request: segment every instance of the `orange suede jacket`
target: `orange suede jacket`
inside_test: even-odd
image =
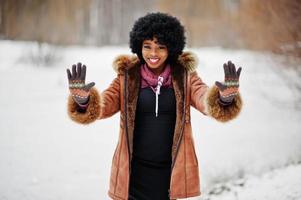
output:
[[[169,194],[171,199],[186,198],[200,195],[200,185],[198,161],[195,151],[194,142],[192,134],[190,115],[190,106],[192,106],[204,114],[214,118],[219,121],[224,122],[228,121],[236,117],[240,112],[242,105],[240,94],[236,96],[232,104],[228,106],[223,106],[218,103],[219,93],[218,88],[214,86],[210,88],[201,80],[196,71],[197,64],[195,55],[189,52],[185,52],[179,56],[178,61],[172,68],[172,82],[176,98],[176,124],[174,134],[172,149],[172,169]],[[73,100],[70,95],[68,99],[68,113],[71,119],[82,124],[88,124],[98,119],[103,119],[111,116],[120,111],[120,127],[118,143],[114,153],[111,169],[110,186],[108,194],[113,200],[128,200],[129,182],[133,144],[136,104],[140,87],[140,78],[139,69],[141,65],[139,59],[135,56],[118,56],[114,62],[113,66],[117,73],[117,77],[113,81],[109,87],[99,95],[96,89],[92,88],[90,96],[89,104],[85,113],[79,112],[77,104]]]

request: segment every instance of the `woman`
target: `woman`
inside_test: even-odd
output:
[[[204,114],[223,122],[229,121],[237,116],[241,110],[242,102],[238,91],[241,68],[236,71],[234,64],[230,61],[224,65],[225,79],[224,83],[218,82],[210,89],[197,74],[196,69],[197,65],[195,56],[191,53],[183,51],[185,44],[184,28],[176,18],[162,13],[150,13],[136,21],[130,33],[130,47],[135,56],[118,56],[113,64],[117,75],[109,87],[99,95],[93,87],[96,83],[85,84],[86,66],[80,63],[72,66],[72,73],[67,69],[70,90],[71,94],[68,100],[68,113],[72,120],[84,124],[88,124],[98,119],[107,118],[120,111],[120,129],[119,140],[113,157],[110,182],[109,195],[113,200],[160,200],[186,198],[200,195],[200,189],[198,163],[195,152],[190,121],[190,105]]]

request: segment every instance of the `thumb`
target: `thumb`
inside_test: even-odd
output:
[[[84,90],[88,92],[95,84],[95,82],[92,82],[88,84],[84,87]]]
[[[221,83],[218,81],[216,81],[215,84],[219,89],[221,91],[223,91],[225,88],[225,86]]]

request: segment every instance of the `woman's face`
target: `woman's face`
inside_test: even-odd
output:
[[[153,40],[144,40],[142,46],[142,55],[149,68],[157,75],[161,73],[165,65],[165,62],[168,56],[168,51],[166,46],[159,43],[155,37]]]

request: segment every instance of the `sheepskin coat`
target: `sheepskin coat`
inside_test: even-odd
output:
[[[191,197],[200,195],[200,185],[198,161],[195,151],[195,143],[193,139],[191,126],[190,111],[191,106],[206,115],[214,118],[219,121],[224,122],[228,121],[236,117],[240,112],[242,105],[240,94],[236,96],[232,104],[227,106],[223,106],[218,103],[219,95],[218,87],[214,86],[210,88],[201,80],[196,71],[197,64],[195,55],[189,52],[185,52],[179,56],[177,63],[172,66],[172,82],[175,93],[176,101],[176,121],[172,149],[172,157],[171,176],[169,193],[170,199],[178,199]],[[133,144],[135,116],[138,94],[140,87],[140,75],[139,71],[141,64],[139,60],[136,56],[127,56],[123,55],[116,58],[113,65],[117,75],[108,88],[99,94],[95,88],[91,89],[89,104],[85,113],[81,111],[70,95],[68,99],[68,114],[73,121],[83,124],[88,124],[93,122],[98,119],[107,118],[120,111],[120,127],[118,143],[113,156],[111,168],[110,185],[108,195],[115,200],[128,200],[129,182]]]

